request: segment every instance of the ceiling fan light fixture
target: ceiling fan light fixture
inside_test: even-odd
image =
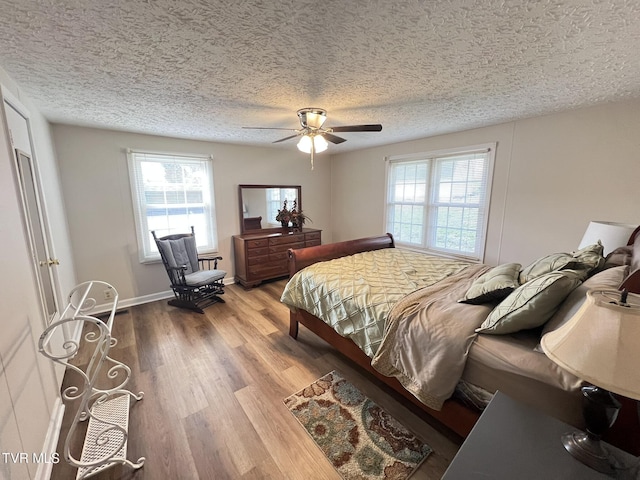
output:
[[[297,114],[301,125],[301,129],[292,129],[276,127],[242,127],[246,128],[292,130],[296,133],[272,142],[277,144],[300,136],[297,147],[300,151],[310,155],[311,159],[311,167],[313,170],[314,158],[315,154],[323,152],[327,150],[329,142],[337,145],[346,141],[346,139],[334,134],[334,132],[378,132],[382,130],[382,125],[377,124],[352,125],[322,128],[328,116],[326,110],[314,107],[308,107],[297,110]]]
[[[324,136],[320,135],[315,135],[314,138],[314,142],[315,152],[317,153],[324,152],[328,147],[328,143]]]
[[[301,152],[306,153],[310,153],[311,151],[312,140],[310,136],[306,135],[303,135],[297,144],[297,147]]]
[[[317,129],[321,128],[324,123],[326,119],[326,110],[318,108],[304,108],[297,111],[302,127],[305,128]]]
[[[312,143],[314,148],[315,153],[320,153],[325,151],[328,147],[328,143],[324,137],[320,135],[308,135],[303,135],[297,145],[297,148],[301,151],[308,154],[312,152]]]

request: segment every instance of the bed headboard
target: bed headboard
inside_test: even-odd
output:
[[[638,226],[632,233],[627,244],[628,245],[634,245],[635,241],[640,237],[640,226]]]
[[[640,294],[640,226],[634,230],[627,245],[632,246],[632,258],[629,271],[630,272],[626,279],[621,284],[620,289],[626,289],[630,292]]]
[[[365,251],[386,248],[394,248],[394,242],[392,234],[388,233],[382,236],[371,237],[297,249],[288,249],[289,265],[289,275],[293,276],[296,272],[316,262],[329,260]],[[628,242],[628,246],[633,246],[630,273],[620,286],[621,290],[625,288],[630,292],[640,294],[640,226],[638,226],[631,235]]]
[[[289,275],[292,276],[298,271],[314,263],[329,260],[362,252],[387,248],[394,248],[394,243],[393,236],[389,233],[382,236],[365,238],[340,242],[305,248],[288,250],[289,264]]]

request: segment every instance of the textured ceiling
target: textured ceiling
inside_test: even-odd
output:
[[[0,0],[0,64],[51,121],[171,136],[267,146],[290,132],[243,130],[242,126],[299,128],[296,109],[310,106],[328,109],[327,126],[382,122],[382,133],[343,133],[348,142],[329,148],[330,153],[450,132],[597,103],[640,96],[640,0],[621,0],[443,0],[439,1],[339,0],[313,1],[231,0]],[[295,149],[294,140],[276,145]]]

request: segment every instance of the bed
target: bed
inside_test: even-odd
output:
[[[290,307],[290,337],[297,338],[300,324],[322,338],[347,357],[395,390],[416,406],[462,437],[466,437],[481,413],[483,396],[499,390],[578,427],[582,427],[580,388],[582,382],[554,364],[537,348],[541,335],[560,325],[576,311],[589,288],[626,288],[632,292],[640,292],[640,226],[631,237],[628,245],[616,250],[605,259],[594,245],[578,252],[552,254],[528,266],[510,265],[512,278],[515,272],[516,283],[510,288],[498,280],[501,292],[486,291],[486,278],[500,277],[498,268],[435,257],[435,268],[423,272],[420,257],[428,256],[396,249],[391,234],[289,251],[290,280],[284,290],[281,300]],[[543,282],[538,277],[555,277],[551,273],[564,262],[562,280],[544,281],[564,285],[556,295],[562,298],[535,307],[544,321],[535,320],[536,315],[528,315],[522,329],[499,309],[520,283]],[[368,279],[369,270],[383,270],[382,278]],[[347,275],[348,293],[341,292],[338,286]],[[343,274],[345,267],[341,261],[350,264],[354,274]],[[342,304],[341,294],[357,307]],[[469,292],[479,294],[478,298],[465,298]],[[540,274],[540,268],[552,270]]]

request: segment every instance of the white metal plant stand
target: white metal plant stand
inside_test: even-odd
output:
[[[137,401],[143,398],[143,391],[136,394],[124,389],[132,373],[128,366],[108,356],[110,348],[116,345],[117,340],[110,335],[117,307],[118,295],[114,287],[105,282],[92,281],[79,284],[69,294],[69,303],[62,313],[59,321],[52,323],[42,334],[39,341],[39,351],[45,356],[78,374],[82,384],[68,386],[61,392],[64,402],[80,401],[64,444],[64,456],[67,462],[78,468],[76,479],[84,479],[117,464],[127,465],[135,469],[143,466],[145,458],[141,457],[135,463],[127,459],[127,445],[130,399]],[[96,305],[95,294],[101,291],[111,300],[109,315],[106,321],[87,315]],[[80,327],[82,331],[81,341],[66,341],[61,345],[56,344],[54,332],[58,329]],[[79,424],[89,419],[80,459],[74,456],[71,449]],[[93,352],[85,369],[67,362],[81,351],[92,347]]]

